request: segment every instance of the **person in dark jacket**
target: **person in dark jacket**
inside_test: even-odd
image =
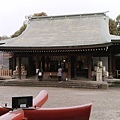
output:
[[[38,80],[41,81],[42,81],[43,75],[43,71],[41,67],[38,71]]]

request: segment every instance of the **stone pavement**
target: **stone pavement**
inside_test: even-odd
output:
[[[35,97],[41,90],[46,90],[48,93],[48,101],[42,106],[45,107],[62,107],[75,106],[84,104],[88,103],[92,103],[93,104],[91,114],[90,120],[120,120],[120,88],[99,89],[92,89],[74,88],[65,88],[47,87],[32,87],[8,86],[0,86],[0,105],[4,105],[6,102],[10,108],[11,104],[11,98],[14,96],[18,96],[31,95]]]

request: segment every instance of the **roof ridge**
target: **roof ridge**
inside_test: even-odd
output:
[[[74,14],[64,15],[60,15],[46,16],[32,16],[31,19],[38,19],[51,18],[56,18],[61,17],[62,18],[67,17],[71,17],[75,16],[73,17],[77,16],[75,17],[80,16],[87,16],[100,15],[105,15],[106,17],[106,13],[110,11],[105,11],[107,12],[102,12],[94,13],[90,13],[78,14]]]

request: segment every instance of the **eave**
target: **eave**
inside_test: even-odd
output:
[[[0,51],[13,52],[71,52],[75,51],[73,52],[84,51],[98,51],[107,50],[105,49],[109,47],[107,46],[111,46],[113,44],[111,42],[107,43],[94,45],[89,45],[75,46],[61,46],[47,47],[13,47],[15,46],[11,47],[1,46],[0,49]]]

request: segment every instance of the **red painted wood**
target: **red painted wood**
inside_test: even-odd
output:
[[[48,94],[47,91],[43,90],[33,99],[33,107],[36,107],[34,106],[39,107],[40,107],[46,102],[48,98]]]
[[[24,111],[22,110],[13,110],[15,111],[10,111],[7,113],[1,116],[0,115],[0,120],[22,120],[24,117]]]
[[[40,92],[33,100],[33,106],[40,107],[46,102],[48,98],[48,94],[47,91],[43,90],[41,91]],[[5,107],[0,106],[0,116],[4,114],[5,114],[11,110],[13,109]]]
[[[92,104],[90,104],[92,103],[83,105],[70,107],[54,108],[40,108],[46,101],[48,99],[48,95],[47,91],[43,90],[34,98],[33,102],[33,106],[37,106],[36,107],[36,110],[34,107],[32,108],[27,108],[22,110],[20,109],[15,110],[11,111],[8,111],[11,109],[5,108],[1,108],[1,115],[3,116],[0,116],[0,120],[89,120],[91,111]]]
[[[8,108],[0,106],[0,116],[10,111],[11,109],[12,108]]]
[[[41,108],[38,110],[39,109],[35,110],[24,110],[24,114],[27,119],[28,117],[28,120],[89,120],[90,116],[91,108],[92,104],[87,104],[85,105],[77,106],[73,107],[57,108]]]

